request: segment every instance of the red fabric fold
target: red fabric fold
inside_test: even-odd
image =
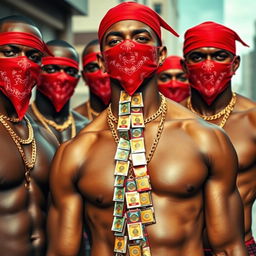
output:
[[[133,2],[124,2],[110,9],[103,18],[100,24],[98,32],[99,41],[101,42],[104,35],[107,30],[115,23],[124,20],[136,20],[142,22],[147,25],[154,30],[160,40],[161,40],[161,27],[162,27],[169,31],[174,35],[178,37],[179,35],[175,32],[173,28],[166,23],[155,11],[148,7],[144,5]]]
[[[236,32],[232,30],[227,27],[217,23],[209,21],[207,21],[189,29],[186,31],[185,35],[183,51],[184,55],[193,50],[198,48],[205,47],[213,47],[223,49],[228,51],[236,55],[236,46],[235,42],[238,41],[245,46],[249,47],[239,36]]]

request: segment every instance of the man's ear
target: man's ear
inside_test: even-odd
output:
[[[157,63],[161,66],[164,62],[167,56],[167,48],[165,46],[161,46],[160,48],[159,46],[159,63]]]
[[[232,71],[235,73],[236,72],[240,65],[240,55],[239,57],[238,55],[234,57],[233,62]]]
[[[102,72],[106,73],[107,71],[106,70],[106,66],[105,61],[102,55],[101,54],[97,54],[97,61],[99,66],[102,71]]]

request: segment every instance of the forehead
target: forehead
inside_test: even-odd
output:
[[[146,24],[139,21],[133,20],[124,20],[117,22],[110,26],[106,32],[103,38],[105,39],[107,35],[111,32],[129,33],[135,30],[142,29],[146,30],[147,32],[151,34],[151,36],[157,38],[157,37],[154,31],[147,25]]]
[[[100,52],[100,48],[99,44],[94,44],[96,45],[92,45],[87,48],[86,51],[85,55],[87,55],[91,53]]]
[[[64,57],[69,58],[75,60],[77,60],[77,55],[76,51],[72,48],[65,47],[61,46],[57,46],[49,45],[47,46],[52,54],[57,57]]]
[[[168,74],[175,75],[180,74],[185,72],[181,69],[169,69],[167,70],[162,71],[159,75],[164,74]]]
[[[208,54],[209,53],[213,53],[219,51],[223,51],[227,53],[229,53],[228,51],[220,48],[210,47],[199,47],[201,48],[194,49],[187,54],[187,55],[191,55],[189,54],[196,52]]]
[[[4,22],[4,23],[0,25],[0,33],[3,32],[23,32],[30,33],[42,39],[42,36],[38,28],[32,25],[20,22],[10,21],[6,22]]]

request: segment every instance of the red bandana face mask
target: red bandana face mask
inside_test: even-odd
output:
[[[158,84],[159,91],[166,97],[177,102],[181,102],[183,100],[188,97],[190,92],[189,83],[175,80],[171,80],[170,82]]]
[[[150,75],[156,71],[158,66],[158,56],[157,47],[153,46],[140,44],[131,40],[126,40],[121,43],[117,45],[110,49],[106,50],[103,54],[106,63],[107,71],[110,77],[118,80],[123,88],[129,95],[133,95],[134,93],[140,86],[146,78],[150,77]]]
[[[111,92],[109,75],[106,73],[105,73],[100,70],[98,70],[98,71],[90,73],[86,72],[83,72],[83,76],[86,81],[87,85],[90,87],[91,92],[97,96],[102,100],[105,105],[108,105],[110,101],[111,96]]]
[[[31,95],[32,88],[36,85],[37,81],[40,71],[40,66],[30,60],[25,56],[10,58],[0,58],[0,89],[12,103],[20,120],[23,118],[28,108],[29,103]]]
[[[50,99],[55,108],[57,112],[59,112],[67,102],[73,94],[76,86],[78,82],[79,78],[73,77],[69,75],[64,72],[58,72],[50,74],[45,73],[41,73],[38,86],[38,90],[44,94],[44,95]]]
[[[207,104],[210,105],[220,93],[224,91],[227,87],[229,82],[234,74],[232,70],[232,66],[233,62],[229,63],[221,63],[210,60],[208,60],[195,64],[187,64],[188,69],[189,73],[189,79],[191,86],[197,90],[201,95]]]

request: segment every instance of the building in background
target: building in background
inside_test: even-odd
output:
[[[72,25],[71,26],[72,19],[72,15],[87,15],[87,0],[21,0],[0,0],[0,17],[18,14],[26,16],[32,19],[38,26],[42,32],[45,41],[52,40],[57,38],[60,39],[65,40],[72,44],[73,40]]]
[[[241,66],[242,71],[242,81],[243,83],[241,87],[242,91],[244,95],[250,95],[251,98],[255,101],[256,101],[256,71],[256,24],[256,20],[254,24],[255,30],[253,40],[253,44],[250,48],[250,52],[242,55],[242,63],[241,61],[242,67]]]
[[[94,39],[97,39],[97,33],[100,22],[103,17],[109,9],[115,6],[120,3],[125,2],[124,0],[88,0],[88,15],[86,16],[77,15],[73,16],[72,28],[74,33],[74,44],[78,52],[81,54],[84,47],[88,42]],[[177,5],[179,0],[138,0],[134,2],[137,2],[146,5],[155,10],[161,16],[176,30],[178,26],[178,10]],[[88,99],[88,90],[85,86],[82,79],[76,89],[76,94],[72,98],[71,102],[72,106],[78,105]],[[176,37],[172,36],[169,32],[163,29],[163,37],[164,45],[166,45],[169,50],[168,54],[177,54],[178,50],[179,43]]]

